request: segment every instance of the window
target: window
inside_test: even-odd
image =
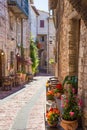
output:
[[[51,16],[53,15],[53,11],[51,9],[49,13],[50,13],[50,17]]]
[[[40,20],[40,27],[43,28],[44,28],[44,20]]]
[[[51,45],[52,43],[52,41],[48,41],[50,42]]]
[[[10,28],[13,32],[14,28],[13,17],[11,15],[10,17]]]

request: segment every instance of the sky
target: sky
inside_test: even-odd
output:
[[[34,4],[36,8],[40,10],[47,11],[48,13],[48,0],[34,0]]]

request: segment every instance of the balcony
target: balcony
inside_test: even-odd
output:
[[[28,18],[28,0],[7,0],[9,9],[14,12],[15,15],[22,18]]]

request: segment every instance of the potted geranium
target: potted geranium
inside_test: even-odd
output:
[[[60,114],[60,112],[58,108],[51,108],[49,109],[51,110],[47,111],[46,116],[46,118],[48,125],[52,127],[57,125],[58,123],[59,118]]]
[[[54,91],[54,96],[58,98],[61,98],[61,94],[63,94],[63,87],[61,83],[58,83],[55,88]]]
[[[53,90],[49,90],[46,94],[47,96],[47,100],[54,100],[54,91]]]
[[[72,130],[76,130],[76,129],[78,126],[78,119],[80,118],[81,114],[81,104],[82,106],[81,100],[76,96],[78,95],[75,95],[72,88],[71,87],[68,91],[70,92],[68,92],[68,96],[66,96],[66,98],[63,104],[62,103],[63,112],[62,110],[62,115],[61,126],[65,129],[63,130],[68,130],[68,129]]]

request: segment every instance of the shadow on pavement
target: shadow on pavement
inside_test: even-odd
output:
[[[0,86],[0,99],[3,99],[21,90],[24,88],[25,88],[25,83],[24,85],[16,86],[17,87],[12,87],[12,90],[2,90]],[[51,76],[49,74],[43,73],[39,73],[35,75],[32,80],[31,80],[26,84],[29,84],[34,81],[35,81],[39,80],[35,77],[42,76]]]
[[[0,90],[0,99],[3,99],[11,95],[24,88],[25,88],[24,84],[23,86],[12,87],[12,90]]]

